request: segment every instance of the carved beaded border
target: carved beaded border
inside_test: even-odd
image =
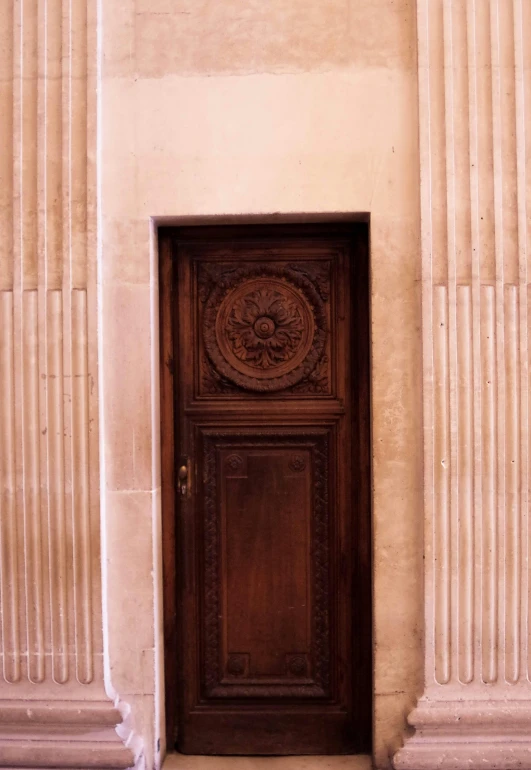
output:
[[[316,698],[329,695],[330,673],[330,624],[328,604],[329,598],[329,573],[330,561],[328,540],[329,524],[329,487],[328,483],[329,435],[312,432],[300,432],[289,436],[263,435],[259,438],[228,432],[203,432],[205,477],[204,498],[204,566],[205,573],[203,623],[204,633],[204,656],[203,667],[206,695],[210,697],[272,697],[276,696]],[[314,498],[312,552],[315,567],[313,577],[313,589],[315,600],[312,621],[313,634],[312,645],[312,655],[314,663],[313,682],[307,685],[271,685],[221,684],[223,667],[220,656],[222,633],[220,618],[219,572],[220,568],[219,545],[219,514],[217,502],[218,478],[217,452],[220,439],[243,444],[247,447],[264,446],[274,440],[276,445],[297,445],[297,441],[304,442],[304,447],[312,449],[312,462],[314,470]]]

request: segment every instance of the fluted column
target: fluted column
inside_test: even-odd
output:
[[[530,589],[529,466],[529,250],[531,243],[531,0],[417,0],[418,19],[422,221],[425,466],[425,691],[409,720],[417,731],[395,758],[395,767],[416,770],[472,768],[531,768],[531,648],[529,642]]]
[[[114,732],[120,716],[105,695],[103,680],[103,651],[100,589],[97,392],[95,188],[94,172],[96,104],[96,4],[86,0],[4,0],[0,5],[0,582],[0,767],[128,767],[132,758]]]

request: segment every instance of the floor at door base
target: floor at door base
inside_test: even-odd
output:
[[[317,756],[250,757],[218,756],[195,756],[175,753],[166,755],[162,770],[372,770],[371,756],[367,755]]]

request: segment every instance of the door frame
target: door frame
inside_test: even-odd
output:
[[[352,367],[360,364],[364,372],[361,382],[364,397],[360,400],[369,406],[365,413],[353,407],[352,436],[357,431],[360,438],[359,443],[353,442],[353,465],[355,461],[355,446],[362,447],[362,456],[357,458],[363,470],[360,480],[358,514],[353,525],[353,535],[363,546],[356,550],[352,563],[355,574],[355,584],[367,583],[370,589],[366,594],[360,595],[358,604],[363,640],[360,645],[353,645],[353,671],[357,670],[360,698],[367,705],[366,714],[359,715],[363,721],[364,753],[372,753],[373,677],[373,618],[371,452],[370,311],[370,270],[369,266],[370,236],[368,217],[336,220],[323,218],[317,220],[313,216],[310,220],[284,222],[280,224],[254,223],[248,220],[226,225],[236,232],[252,228],[258,234],[275,231],[278,235],[311,231],[323,233],[327,230],[350,230],[356,243],[357,267],[351,272],[360,279],[352,282],[352,328],[363,329],[356,345],[352,347]],[[179,536],[176,514],[175,483],[178,459],[175,448],[178,444],[178,396],[175,384],[178,380],[178,336],[175,332],[175,293],[174,246],[183,225],[160,226],[158,230],[159,303],[161,486],[164,670],[164,681],[167,752],[175,751],[178,725],[178,699],[167,697],[168,690],[178,687],[180,666],[180,613],[178,600],[182,566],[177,559]],[[193,225],[202,229],[225,225],[203,219]]]

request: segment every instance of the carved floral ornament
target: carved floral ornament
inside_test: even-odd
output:
[[[266,265],[258,267],[242,268],[222,275],[206,302],[204,321],[204,340],[207,353],[216,370],[236,385],[256,391],[276,391],[292,386],[311,374],[324,352],[327,333],[326,313],[323,301],[312,282],[304,275],[283,266]]]
[[[306,463],[303,457],[299,455],[293,455],[289,462],[289,467],[293,472],[299,473],[306,469]]]

